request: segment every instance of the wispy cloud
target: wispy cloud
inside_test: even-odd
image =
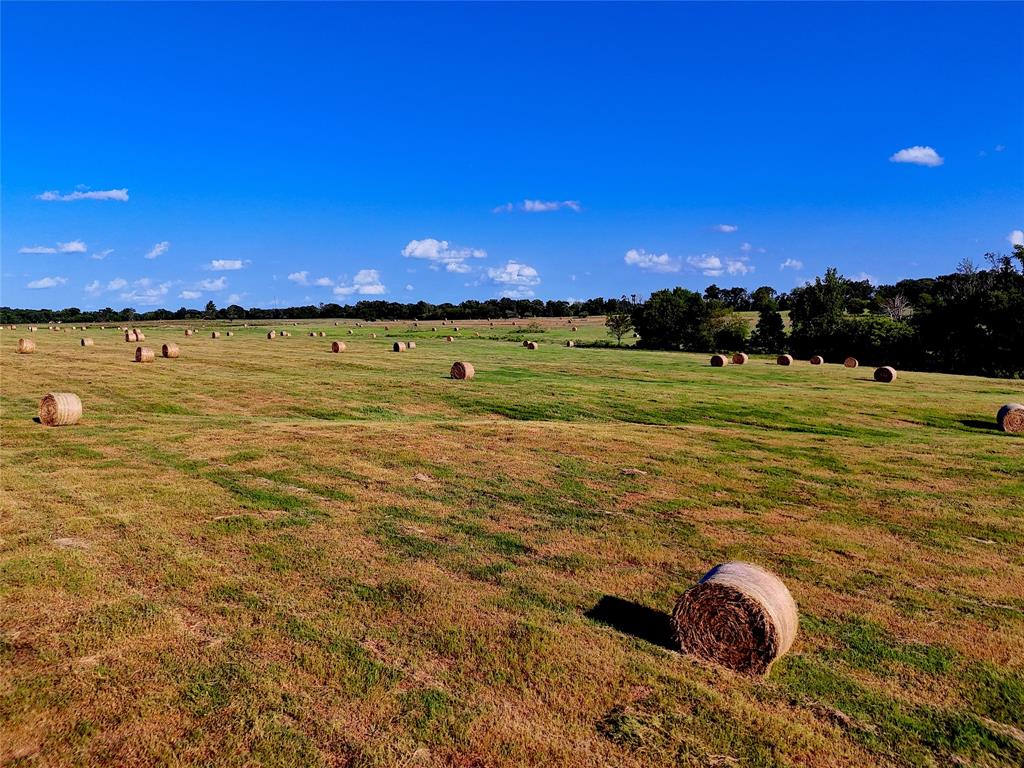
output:
[[[27,283],[26,287],[30,289],[46,289],[65,285],[67,281],[66,277],[55,276],[53,277],[44,277]]]
[[[662,273],[669,273],[678,272],[681,268],[681,263],[679,259],[670,257],[667,253],[659,254],[648,253],[643,249],[629,249],[624,256],[624,262],[628,265],[647,271]]]
[[[127,189],[89,190],[87,188],[64,194],[58,191],[46,191],[36,196],[38,200],[48,201],[109,200],[127,202],[129,198]]]
[[[110,248],[104,250],[93,253],[90,257],[95,260],[102,260],[106,258],[111,253],[115,250]]]
[[[711,228],[715,231],[722,233],[732,233],[738,231],[739,227],[733,224],[719,224]]]
[[[56,247],[38,245],[25,247],[20,248],[18,252],[22,254],[44,254],[67,253],[83,253],[87,251],[87,246],[82,240],[73,240],[66,242],[58,242]]]
[[[94,280],[85,286],[85,293],[91,296],[98,296],[102,292],[102,288],[99,280]]]
[[[179,297],[180,298],[188,300],[192,300],[202,297],[202,291],[192,290],[184,290],[180,292]]]
[[[748,257],[742,256],[735,258],[727,257],[723,258],[713,254],[701,254],[701,255],[687,257],[686,261],[692,267],[700,271],[705,276],[717,277],[727,273],[731,275],[745,275],[755,271],[756,267],[749,263]]]
[[[106,290],[111,291],[121,290],[121,289],[125,288],[128,284],[126,280],[122,278],[115,278],[107,284]]]
[[[226,277],[223,276],[215,279],[204,279],[197,284],[199,288],[206,291],[219,291],[225,289],[227,282]]]
[[[421,240],[411,240],[402,251],[402,256],[409,258],[421,259],[429,261],[431,269],[438,270],[443,266],[447,272],[462,274],[470,272],[472,268],[468,262],[472,258],[484,258],[488,255],[484,249],[465,247],[452,247],[448,241],[428,238]]]
[[[802,261],[790,258],[788,258],[778,266],[780,270],[788,269],[799,270],[803,268],[803,263]]]
[[[238,270],[242,269],[244,265],[242,260],[215,259],[209,262],[205,269],[215,271],[223,271]]]
[[[386,286],[381,283],[379,272],[374,269],[363,269],[358,271],[350,284],[339,284],[333,290],[334,295],[345,296],[354,294],[363,295],[378,295],[386,293]]]
[[[19,253],[24,254],[53,254],[57,253],[57,249],[54,247],[35,245],[37,246],[30,246],[19,248]]]
[[[930,167],[935,167],[940,166],[944,163],[944,159],[930,146],[915,146],[903,149],[895,153],[889,158],[890,162],[912,164]]]
[[[334,285],[334,281],[330,278],[325,276],[318,278],[310,279],[308,271],[304,270],[298,272],[290,273],[287,278],[289,280],[303,286],[320,286],[325,287]]]
[[[145,259],[155,259],[167,252],[171,245],[169,241],[161,241],[153,246],[149,252],[145,254]]]
[[[502,296],[513,298],[528,298],[534,295],[533,287],[539,285],[541,281],[538,271],[532,266],[513,260],[509,260],[502,267],[492,267],[487,270],[487,276],[490,281],[502,288]]]
[[[1024,245],[1024,230],[1017,229],[1010,232],[1007,238],[1008,242],[1013,246],[1020,245]]]
[[[502,213],[511,212],[517,210],[533,213],[540,212],[550,212],[562,209],[567,209],[577,213],[581,211],[582,207],[579,201],[575,200],[548,201],[532,199],[524,199],[520,204],[510,202],[493,208],[491,212],[498,213]]]
[[[142,278],[133,282],[131,290],[120,294],[120,299],[135,304],[150,306],[158,304],[164,301],[172,284],[169,280],[154,286],[151,278]]]

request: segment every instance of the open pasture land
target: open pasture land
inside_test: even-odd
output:
[[[0,765],[331,766],[1012,766],[1024,759],[1024,440],[993,428],[999,406],[1024,399],[1022,382],[902,372],[892,385],[872,382],[871,369],[751,359],[747,365],[710,368],[707,356],[564,347],[566,339],[606,339],[600,318],[581,323],[455,323],[411,323],[281,322],[249,328],[204,323],[188,338],[182,324],[142,326],[156,361],[133,363],[135,346],[114,329],[34,333],[35,354],[13,352],[25,328],[1,331],[3,488],[0,518]],[[669,648],[666,617],[678,596],[713,565],[734,558],[759,563],[783,577],[801,609],[796,645],[762,680],[745,677],[685,657]],[[85,413],[77,426],[48,428],[34,422],[40,397],[53,390],[78,393]],[[474,363],[476,378],[453,382],[447,373],[456,359]],[[164,342],[179,344],[178,359],[159,357]],[[416,340],[417,349],[394,354],[395,340]],[[270,327],[291,331],[289,338],[265,339]]]

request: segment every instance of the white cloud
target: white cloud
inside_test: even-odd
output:
[[[80,240],[75,240],[67,242],[58,243],[58,250],[62,253],[83,253],[88,250],[86,244]]]
[[[414,286],[411,284],[406,284],[405,286],[405,290],[407,291],[411,291],[414,290]]]
[[[208,265],[204,268],[214,271],[220,271],[239,270],[243,268],[243,261],[241,260],[215,259],[210,261]]]
[[[681,267],[680,261],[671,257],[666,253],[660,255],[649,253],[642,249],[630,249],[625,254],[624,261],[627,265],[635,266],[643,270],[662,273],[678,272]]]
[[[803,268],[803,263],[797,259],[788,258],[780,264],[779,268],[780,270],[787,269],[799,270]]]
[[[98,296],[102,292],[102,288],[100,283],[98,280],[94,280],[85,286],[85,291],[87,295],[94,296]]]
[[[63,194],[58,191],[46,191],[36,196],[38,200],[49,201],[73,201],[86,199],[95,200],[110,200],[126,202],[129,198],[127,188],[122,189],[100,190],[91,191],[87,190],[79,190],[71,193]]]
[[[363,269],[358,271],[350,284],[344,284],[336,286],[333,291],[334,295],[345,296],[353,294],[366,295],[378,295],[386,293],[386,287],[380,281],[380,276],[378,271],[374,269]]]
[[[872,285],[876,285],[877,283],[876,277],[872,275],[862,271],[850,277],[851,280],[858,282],[866,281]]]
[[[892,155],[889,160],[896,163],[906,163],[920,165],[930,167],[936,167],[943,164],[944,160],[932,147],[926,146],[914,146],[908,148],[902,149]]]
[[[510,259],[503,267],[492,267],[487,270],[487,277],[494,283],[503,287],[502,296],[513,298],[525,298],[534,296],[533,287],[541,283],[538,271],[534,267]]]
[[[155,244],[149,252],[144,257],[148,259],[155,259],[167,252],[170,246],[170,241],[162,241],[159,243]]]
[[[179,298],[190,300],[199,298],[202,294],[202,292],[194,290],[184,290],[179,294]]]
[[[161,283],[156,287],[152,287],[152,280],[148,278],[141,278],[133,283],[133,290],[121,294],[119,299],[141,305],[155,305],[161,303],[165,298],[172,283],[168,281]]]
[[[1020,245],[1024,245],[1024,231],[1018,229],[1011,231],[1007,237],[1007,239],[1012,246]]]
[[[717,276],[722,275],[724,270],[722,261],[719,256],[713,255],[703,254],[699,256],[693,256],[687,257],[686,261],[691,267],[701,270],[705,276]]]
[[[504,213],[511,212],[515,209],[515,205],[510,202],[505,204],[497,206],[491,210],[494,213]]]
[[[91,258],[95,260],[102,260],[104,259],[115,250],[111,248],[91,254]]]
[[[333,285],[334,281],[328,277],[321,277],[310,280],[308,271],[303,270],[298,272],[290,273],[287,279],[303,286],[320,286],[324,287]]]
[[[463,274],[469,272],[473,268],[466,262],[472,258],[484,258],[488,255],[484,249],[466,247],[456,248],[451,247],[448,241],[428,238],[421,240],[411,240],[401,252],[404,257],[428,260],[432,269],[438,269],[443,265],[448,272]]]
[[[21,247],[18,252],[22,254],[53,254],[57,252],[56,248],[45,246],[35,246]]]
[[[550,201],[531,199],[524,199],[521,203],[517,204],[510,202],[496,207],[491,210],[495,213],[511,212],[517,209],[526,212],[547,212],[556,211],[562,209],[568,209],[578,213],[582,210],[581,202],[574,200]]]
[[[243,294],[233,293],[227,297],[226,301],[230,304],[236,304],[240,302],[242,298]]]
[[[127,281],[122,278],[117,278],[110,281],[107,285],[106,290],[111,291],[120,290],[127,286]]]
[[[729,275],[745,275],[755,271],[755,267],[749,263],[747,257],[740,257],[736,259],[725,258],[725,268]]]
[[[46,277],[33,281],[29,282],[26,287],[30,289],[42,289],[51,288],[64,285],[67,281],[67,279],[63,277]]]
[[[740,247],[740,250],[744,252],[750,252],[753,248],[752,244],[748,242],[743,242]]]
[[[723,233],[732,233],[738,231],[739,227],[737,225],[729,224],[719,224],[712,227],[715,231]]]
[[[994,148],[995,153],[996,152],[1001,152],[1005,150],[1005,145],[999,144],[997,144]]]
[[[222,276],[222,277],[215,279],[204,279],[198,283],[198,287],[207,291],[218,291],[223,290],[226,286],[226,278]]]

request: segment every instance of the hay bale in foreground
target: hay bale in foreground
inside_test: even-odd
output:
[[[1024,433],[1024,405],[1016,403],[1010,403],[1001,407],[997,415],[997,422],[999,426],[1004,432],[1011,433]]]
[[[779,578],[758,566],[742,562],[729,562],[715,566],[703,576],[698,584],[685,592],[678,601],[673,612],[672,623],[675,638],[683,652],[717,663],[740,673],[758,675],[766,673],[773,662],[789,650],[797,633],[798,623],[797,607],[789,591]]]
[[[308,333],[308,336],[313,337],[315,337],[317,332],[311,331]]]
[[[124,334],[124,342],[134,342],[138,341],[136,333],[131,331],[126,331]]]
[[[784,366],[789,366],[793,364],[794,358],[788,354],[784,354],[777,357],[777,365]]]
[[[811,357],[809,361],[811,365],[823,365],[824,361],[823,357],[816,355]]]
[[[527,348],[531,350],[535,350],[539,348],[539,344],[531,341],[527,343]]]
[[[319,337],[326,337],[326,332],[324,331],[319,331],[318,334]]]
[[[454,341],[454,337],[450,336],[446,336],[444,340],[448,343],[453,343]]]
[[[232,337],[234,335],[233,332],[234,331],[227,331],[225,335],[228,337]]]
[[[459,380],[464,380],[473,378],[475,375],[475,367],[470,363],[461,361],[457,361],[452,365],[450,373],[452,379]]]
[[[882,366],[874,370],[874,380],[883,383],[890,383],[897,378],[897,373],[895,369],[889,366]]]
[[[725,367],[728,363],[728,359],[724,355],[720,354],[716,354],[711,357],[710,362],[711,367]]]
[[[276,335],[275,331],[272,330],[267,332],[266,337],[268,339],[274,339]]]
[[[220,337],[220,332],[214,331],[211,332],[211,337],[212,339],[216,339]]]
[[[155,358],[155,355],[152,349],[140,346],[136,348],[135,355],[135,361],[141,363],[146,363],[153,362]]]
[[[347,347],[345,343],[340,341],[333,341],[331,347],[331,351],[334,353],[339,353],[345,351]]]
[[[732,364],[737,365],[743,365],[747,363],[749,356],[745,353],[740,352],[736,353],[732,356]]]
[[[394,342],[393,347],[393,352],[404,352],[407,348],[405,342]]]
[[[859,362],[856,358],[852,357],[847,357],[844,362],[844,366],[851,369],[859,367]]]
[[[34,340],[26,338],[20,338],[18,342],[17,352],[21,354],[33,354],[36,348],[36,344]]]
[[[165,358],[179,358],[180,352],[178,345],[173,343],[166,343],[162,345],[162,356]]]
[[[39,421],[46,426],[64,426],[76,424],[80,420],[83,410],[80,398],[74,393],[55,393],[47,393],[40,401],[39,410]]]
[[[564,343],[566,347],[575,347],[575,341],[573,340],[568,340]]]
[[[84,347],[89,346],[93,346],[95,341],[91,338],[84,337],[80,339],[80,345]]]
[[[186,329],[185,331],[185,335],[186,337],[190,337],[192,336],[194,332],[190,329]]]
[[[524,348],[528,347],[531,342],[528,340],[524,340],[522,344],[522,345]]]

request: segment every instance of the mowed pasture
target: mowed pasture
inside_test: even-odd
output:
[[[141,325],[156,361],[134,363],[135,346],[114,329],[34,333],[35,354],[14,353],[27,328],[0,331],[3,491],[0,506],[0,765],[331,766],[1012,766],[1024,760],[1024,439],[994,429],[999,406],[1024,399],[1022,382],[901,371],[891,385],[872,381],[872,369],[798,362],[787,368],[755,356],[744,366],[709,367],[709,356],[565,347],[564,341],[606,338],[600,317],[583,322],[504,323],[400,323],[200,324],[189,338],[183,324]],[[733,558],[760,564],[784,578],[800,609],[800,632],[792,649],[763,679],[738,675],[673,651],[666,624],[675,599],[713,565]],[[52,391],[78,393],[85,413],[76,426],[48,428],[34,421],[41,396]],[[455,382],[447,374],[456,359],[473,363],[475,379]],[[166,342],[180,346],[179,359],[159,357]],[[391,352],[400,339],[418,342],[412,351]],[[289,330],[291,337],[266,339],[269,328]]]

